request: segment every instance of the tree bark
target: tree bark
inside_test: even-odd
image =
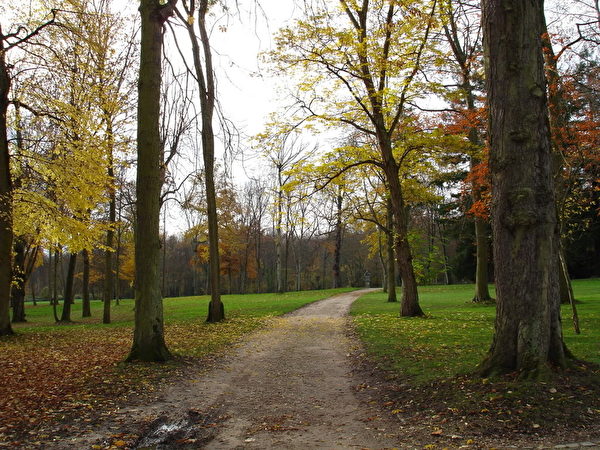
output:
[[[91,307],[90,300],[89,283],[90,267],[89,252],[86,248],[82,252],[83,267],[82,286],[82,317],[91,317]]]
[[[64,292],[63,307],[60,322],[71,322],[71,305],[73,304],[74,294],[74,290],[73,290],[75,270],[77,258],[77,253],[71,253],[69,259],[68,269],[65,281],[65,288]]]
[[[0,26],[0,336],[13,334],[10,318],[10,302],[12,275],[13,225],[12,220],[12,186],[10,166],[10,158],[7,135],[7,112],[9,103],[8,96],[11,84],[5,57],[4,35]]]
[[[161,189],[163,184],[162,165],[162,149],[159,131],[161,68],[163,37],[163,25],[174,9],[171,2],[161,6],[157,0],[141,0],[139,9],[141,17],[141,44],[138,86],[138,117],[137,144],[138,162],[136,184],[135,270],[135,324],[132,348],[127,360],[164,361],[171,357],[164,340],[164,326],[159,267],[160,257],[160,235],[159,230]]]
[[[494,337],[489,353],[479,367],[480,373],[484,376],[516,371],[524,378],[535,378],[552,366],[565,367],[567,353],[562,337],[558,280],[558,229],[552,175],[552,161],[543,62],[540,37],[543,31],[543,0],[483,0],[483,15],[485,51],[488,60],[487,75],[489,114],[490,168],[492,180],[492,207],[497,308]]]

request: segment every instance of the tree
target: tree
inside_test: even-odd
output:
[[[308,145],[302,142],[300,134],[291,126],[282,122],[280,118],[274,118],[265,132],[257,136],[257,142],[263,156],[268,162],[270,169],[274,172],[273,201],[273,228],[275,238],[276,260],[276,291],[281,294],[287,290],[286,270],[287,266],[287,250],[289,242],[289,221],[283,220],[290,215],[290,198],[285,186],[292,181],[294,168],[301,164],[309,155]],[[284,255],[284,239],[285,241],[285,258]]]
[[[476,90],[478,82],[478,76],[477,71],[480,66],[481,55],[480,30],[480,21],[478,8],[466,2],[457,2],[446,2],[443,7],[443,13],[445,20],[444,33],[451,50],[452,62],[457,68],[456,73],[458,80],[458,95],[462,107],[460,112],[463,131],[467,136],[472,148],[470,150],[470,159],[471,171],[481,163],[481,153],[483,149],[483,141],[478,125],[478,112]],[[488,266],[489,254],[488,222],[482,215],[474,214],[473,219],[475,227],[476,253],[475,290],[474,302],[484,302],[492,300],[488,286]],[[472,200],[475,205],[482,200],[481,189],[472,177],[470,185]],[[455,91],[452,96],[458,96]]]
[[[380,154],[379,164],[385,175],[394,210],[395,246],[398,268],[403,282],[401,316],[418,316],[424,314],[418,302],[417,284],[412,264],[412,255],[408,240],[408,220],[406,204],[400,178],[400,168],[405,155],[397,150],[398,137],[409,118],[410,102],[415,99],[417,87],[422,81],[419,77],[429,55],[431,32],[435,25],[436,0],[413,2],[409,5],[386,0],[354,2],[340,0],[335,12],[328,2],[319,3],[306,18],[279,32],[277,52],[272,54],[273,59],[279,62],[279,69],[289,71],[294,67],[302,71],[303,80],[300,84],[300,94],[310,97],[299,99],[305,113],[330,125],[351,127],[373,139]]]
[[[160,210],[161,190],[163,182],[161,142],[159,132],[160,104],[161,64],[164,26],[169,17],[173,15],[176,0],[171,0],[164,4],[158,0],[141,0],[139,11],[141,16],[141,33],[140,62],[138,86],[138,108],[136,200],[135,249],[135,324],[133,342],[128,360],[163,361],[171,356],[164,340],[164,325],[159,266],[160,260]]]
[[[0,335],[8,335],[13,333],[10,323],[10,294],[12,277],[13,225],[13,189],[7,127],[7,118],[9,103],[9,94],[11,87],[11,77],[7,55],[8,51],[24,44],[54,22],[55,18],[55,11],[52,11],[52,18],[32,29],[22,26],[16,27],[16,30],[10,30],[5,34],[0,23]]]
[[[11,295],[11,301],[13,309],[13,322],[22,322],[26,321],[25,316],[25,288],[31,274],[36,266],[39,253],[40,253],[40,246],[34,241],[23,236],[18,236],[14,242],[13,283]]]
[[[490,167],[493,192],[492,208],[497,309],[494,338],[489,353],[479,367],[480,373],[484,375],[518,371],[523,378],[535,378],[548,369],[549,365],[564,367],[568,353],[562,339],[557,259],[558,243],[558,231],[552,174],[552,159],[541,38],[544,28],[543,0],[523,2],[519,0],[484,0],[483,6],[484,42],[490,65],[486,67],[489,114]]]
[[[212,56],[206,19],[211,4],[210,0],[199,0],[197,10],[195,1],[182,0],[183,12],[175,8],[175,13],[187,30],[192,52],[194,72],[198,87],[201,113],[201,136],[204,167],[205,186],[207,209],[211,299],[208,308],[207,322],[218,322],[225,319],[224,306],[221,300],[220,285],[220,265],[217,210],[214,172],[215,162],[215,139],[213,125],[216,97],[216,90],[212,60]],[[197,24],[199,37],[196,33],[195,24]],[[197,12],[197,21],[194,17]]]

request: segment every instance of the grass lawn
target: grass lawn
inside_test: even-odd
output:
[[[470,437],[464,444],[479,446],[479,440],[508,444],[519,438],[521,444],[537,448],[537,440],[548,438],[555,442],[575,442],[588,440],[597,435],[600,420],[600,278],[573,281],[582,334],[574,334],[569,304],[562,308],[563,326],[566,345],[578,358],[594,364],[576,364],[568,370],[557,372],[541,380],[518,380],[515,373],[489,380],[470,375],[491,346],[496,306],[474,304],[470,301],[474,292],[474,285],[428,286],[419,288],[421,305],[428,316],[421,318],[399,318],[399,303],[386,303],[386,294],[374,293],[358,299],[351,310],[359,334],[365,342],[370,364],[375,363],[385,371],[375,371],[372,383],[382,393],[390,413],[406,423],[413,423],[419,429],[430,430],[431,434],[424,442],[435,442],[424,448],[458,447],[457,442],[448,436]]]
[[[132,343],[134,313],[132,300],[124,300],[111,308],[112,323],[108,325],[101,324],[102,302],[92,301],[92,318],[81,319],[81,302],[77,300],[72,309],[73,324],[55,324],[51,307],[46,303],[26,306],[27,323],[14,325],[16,336],[0,337],[0,444],[17,440],[33,430],[42,435],[51,433],[56,424],[69,418],[73,421],[90,420],[88,416],[113,408],[129,396],[154,390],[165,376],[186,375],[187,363],[192,363],[195,357],[204,357],[201,364],[210,365],[210,358],[247,333],[265,324],[271,317],[283,314],[310,303],[350,289],[295,292],[283,294],[229,295],[223,296],[227,321],[211,325],[205,322],[209,300],[208,296],[196,297],[170,298],[164,299],[165,337],[168,347],[179,358],[164,364],[123,363]]]
[[[495,313],[495,305],[478,305],[469,301],[474,292],[474,285],[453,285],[449,286],[425,286],[419,288],[421,306],[428,315],[424,318],[399,318],[399,303],[387,303],[385,293],[375,293],[364,296],[355,302],[351,310],[361,338],[366,342],[368,351],[378,358],[382,366],[408,376],[417,384],[427,383],[440,378],[446,378],[472,371],[483,358],[490,346],[493,332]],[[570,306],[566,305],[562,308],[563,326],[566,344],[577,358],[600,364],[600,278],[573,281],[582,334],[578,335],[574,333],[571,319],[572,313]]]

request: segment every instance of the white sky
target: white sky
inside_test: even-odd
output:
[[[269,114],[285,102],[277,88],[283,86],[284,77],[269,75],[259,60],[259,53],[272,49],[272,35],[292,18],[295,11],[294,0],[260,0],[262,11],[256,11],[253,0],[245,0],[240,2],[238,13],[228,17],[212,17],[213,28],[210,37],[215,67],[219,102],[226,118],[235,124],[241,134],[240,144],[245,152],[244,160],[238,159],[231,168],[234,181],[241,186],[249,175],[265,175],[269,170],[256,158],[252,159],[248,152],[250,145],[250,138],[263,130]],[[186,226],[175,205],[168,205],[168,233],[184,231]],[[223,150],[217,147],[217,160]],[[188,39],[185,35],[182,43]],[[215,127],[215,134],[220,131]],[[221,146],[218,139],[217,146]]]

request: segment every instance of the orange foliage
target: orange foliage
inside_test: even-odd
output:
[[[487,149],[484,152],[482,161],[474,165],[465,179],[465,185],[470,187],[471,190],[475,192],[474,198],[476,199],[466,214],[489,221],[490,214],[491,190],[489,167],[489,159]]]

